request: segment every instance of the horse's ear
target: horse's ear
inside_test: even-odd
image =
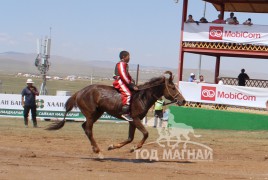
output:
[[[172,82],[174,78],[174,76],[173,76],[171,71],[166,71],[164,74],[166,78],[168,78],[170,82]],[[169,77],[168,77],[165,75],[169,75]]]
[[[170,77],[170,75],[168,74],[163,74],[163,75],[165,79],[169,79]]]

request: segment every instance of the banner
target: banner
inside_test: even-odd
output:
[[[241,86],[220,85],[216,84],[197,83],[191,82],[187,82],[179,81],[179,88],[186,101],[200,102],[216,104],[221,104],[241,106],[261,108],[266,108],[265,104],[268,99],[268,89],[266,88],[245,87]]]
[[[247,26],[249,25],[237,25],[221,24],[203,23],[199,23],[199,26],[195,23],[185,23],[184,26],[183,41],[209,42],[221,42],[236,43],[249,44],[268,45],[268,30],[267,26],[257,25]]]
[[[70,96],[43,96],[41,95],[36,97],[37,111],[37,117],[42,118],[62,118],[64,117],[65,109],[64,110],[65,103]],[[0,94],[0,116],[19,117],[23,117],[23,108],[21,104],[21,95],[15,94]],[[66,119],[85,119],[84,115],[81,112],[78,108],[73,108],[73,110],[68,113],[67,114]],[[120,120],[116,118],[107,114],[108,113],[104,113],[101,117],[100,119],[105,120]]]

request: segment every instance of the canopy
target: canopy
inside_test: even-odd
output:
[[[268,13],[268,0],[203,0],[210,3],[218,10],[216,11],[221,11],[221,7],[224,7],[224,11],[235,12],[241,12],[260,13]]]

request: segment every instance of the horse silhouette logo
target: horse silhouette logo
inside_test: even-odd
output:
[[[156,141],[160,147],[166,147],[166,145],[163,143],[161,142],[166,141],[167,146],[170,147],[173,149],[179,146],[179,145],[182,141],[184,143],[183,148],[185,149],[188,142],[190,142],[190,139],[189,134],[193,134],[193,136],[197,138],[201,137],[201,135],[196,135],[192,127],[187,125],[183,123],[178,123],[177,122],[176,127],[169,127],[157,128],[157,129],[159,136],[157,140]]]
[[[157,128],[158,134],[159,136],[156,142],[159,146],[163,147],[167,147],[166,146],[163,142],[165,141],[168,147],[170,147],[173,149],[179,146],[180,143],[184,143],[183,148],[185,149],[187,145],[187,143],[191,142],[190,139],[190,134],[197,138],[201,137],[201,135],[197,135],[194,133],[194,129],[190,126],[183,123],[178,123],[174,120],[174,116],[173,114],[169,112],[171,110],[168,110],[169,116],[168,118],[169,120],[169,124],[172,126],[170,127]]]
[[[190,138],[194,138],[194,140],[201,137],[201,135],[197,135],[194,130],[193,127],[183,123],[177,120],[174,120],[174,116],[167,108],[168,114],[168,125],[164,127],[160,127],[156,128],[159,136],[155,141],[147,143],[147,145],[153,144],[157,144],[161,147],[161,151],[157,148],[151,149],[153,148],[137,150],[136,153],[136,159],[142,158],[143,159],[147,159],[159,161],[159,159],[168,160],[175,160],[200,161],[209,161],[213,160],[213,149],[206,145],[193,140]]]

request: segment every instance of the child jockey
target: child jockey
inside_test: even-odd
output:
[[[123,118],[128,121],[133,121],[133,120],[130,115],[130,109],[131,91],[129,90],[138,90],[138,88],[135,84],[134,81],[130,75],[128,71],[128,64],[130,59],[130,55],[129,52],[125,51],[121,51],[119,55],[120,59],[120,62],[117,63],[115,67],[114,76],[112,77],[116,80],[113,83],[114,88],[115,88],[121,93],[122,105],[122,118]]]

